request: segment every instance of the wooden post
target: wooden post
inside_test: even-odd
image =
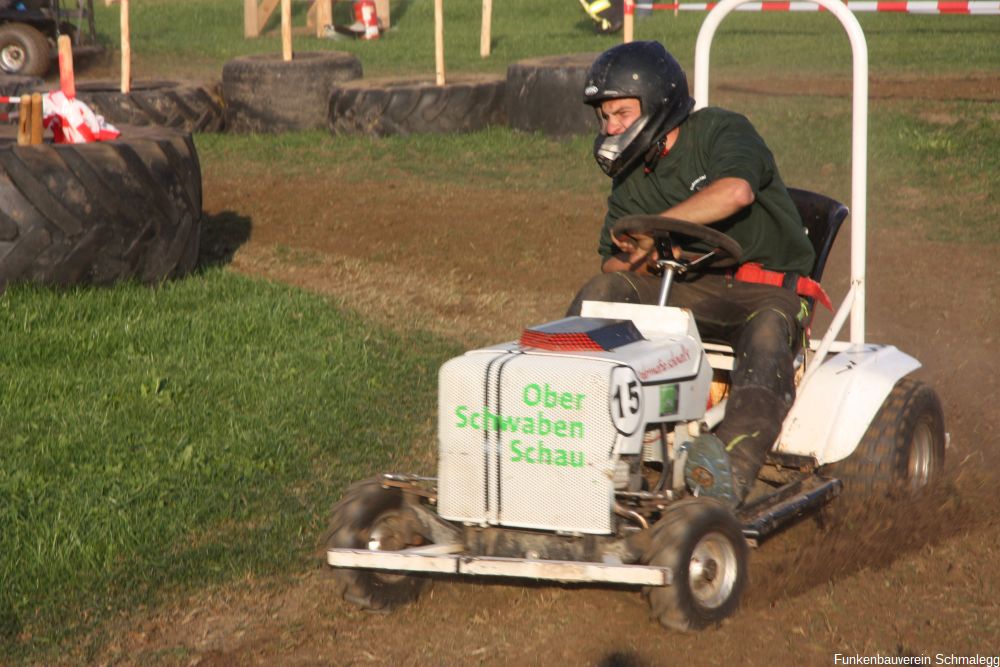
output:
[[[129,93],[131,88],[131,50],[130,43],[129,0],[120,0],[120,32],[121,54],[121,93]]]
[[[291,18],[291,0],[281,0],[281,26],[282,48],[283,60],[286,62],[291,61],[293,56],[292,49]]]
[[[23,94],[20,98],[19,116],[17,142],[19,146],[29,145],[31,141],[31,136],[32,96],[28,94]]]
[[[316,37],[325,37],[325,28],[333,23],[332,12],[332,5],[331,0],[316,0],[314,5],[316,12]]]
[[[633,41],[634,37],[634,17],[635,7],[634,0],[624,0],[623,34],[625,43],[629,43]]]
[[[436,84],[442,87],[445,83],[444,45],[443,14],[443,0],[435,0],[434,8],[435,28],[435,56]]]
[[[485,58],[490,55],[491,47],[491,26],[492,0],[483,0],[480,51],[481,57]]]
[[[71,99],[75,98],[75,86],[71,38],[66,34],[58,36],[58,57],[60,77],[60,88],[67,98]]]
[[[43,121],[43,106],[42,95],[39,93],[34,93],[30,95],[31,101],[30,141],[31,145],[38,145],[42,143],[43,139],[44,126]]]
[[[244,0],[244,38],[259,37],[261,27],[258,22],[258,12],[256,0]]]
[[[391,26],[390,7],[390,0],[375,0],[377,15],[381,23],[381,29],[389,30]]]

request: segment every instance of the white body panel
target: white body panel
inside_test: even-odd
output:
[[[618,456],[642,452],[644,424],[694,420],[703,415],[711,380],[711,369],[703,360],[699,339],[688,314],[677,309],[655,308],[639,318],[639,331],[654,340],[641,339],[609,351],[554,352],[508,343],[470,352],[445,363],[439,373],[438,431],[439,447],[439,516],[449,520],[482,525],[498,525],[578,533],[603,534],[611,533],[614,497],[613,474]],[[627,319],[616,309],[611,319]],[[664,321],[673,332],[662,332]]]
[[[827,358],[823,364],[813,370],[804,386],[800,387],[794,405],[785,420],[777,450],[786,453],[813,456],[821,465],[844,459],[855,450],[869,425],[897,381],[920,366],[917,360],[892,346],[857,345]]]

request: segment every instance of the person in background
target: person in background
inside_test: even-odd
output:
[[[624,0],[578,0],[586,13],[595,23],[595,31],[599,34],[611,34],[621,30],[623,24],[624,10]]]

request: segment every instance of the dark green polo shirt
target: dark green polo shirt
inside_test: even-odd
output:
[[[711,183],[724,177],[737,177],[748,181],[755,195],[754,204],[711,226],[733,237],[743,248],[743,262],[760,262],[766,269],[809,274],[814,262],[814,253],[797,211],[779,174],[772,154],[749,120],[739,114],[718,108],[708,107],[692,113],[680,127],[678,139],[667,155],[660,159],[651,173],[645,173],[642,163],[615,178],[608,202],[608,211],[601,234],[599,252],[605,259],[619,252],[610,239],[610,229],[619,218],[633,214],[658,214],[686,199]]]

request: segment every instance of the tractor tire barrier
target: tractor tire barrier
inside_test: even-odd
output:
[[[17,146],[15,127],[0,127],[0,291],[17,282],[64,286],[80,284],[108,285],[128,278],[151,284],[190,273],[197,266],[202,215],[202,186],[199,160],[190,134],[162,127],[121,127],[122,137],[109,142]]]
[[[331,91],[335,85],[362,77],[361,61],[355,56],[344,52],[330,51],[296,53],[291,61],[284,61],[280,54],[261,54],[237,57],[224,64],[222,79],[222,90],[226,108],[226,122],[230,131],[246,133],[250,132],[265,133],[322,128],[326,126],[327,104]]]
[[[540,132],[548,136],[561,137],[596,132],[596,122],[593,110],[582,102],[587,72],[599,53],[585,53],[531,59],[509,64],[507,71],[506,96],[506,112],[508,125],[513,129],[528,132]]]
[[[330,94],[328,108],[328,128],[334,135],[357,134],[377,137],[418,133],[458,133],[476,131],[491,125],[503,125],[506,120],[504,101],[505,81],[503,77],[491,75],[456,75],[443,85],[437,85],[431,80],[406,80],[378,79],[353,81],[337,85]]]
[[[85,81],[76,84],[77,97],[113,125],[153,125],[175,128],[188,132],[221,132],[225,125],[224,107],[219,85],[163,81],[137,81],[132,83],[130,93],[121,93],[119,82],[103,81]]]

